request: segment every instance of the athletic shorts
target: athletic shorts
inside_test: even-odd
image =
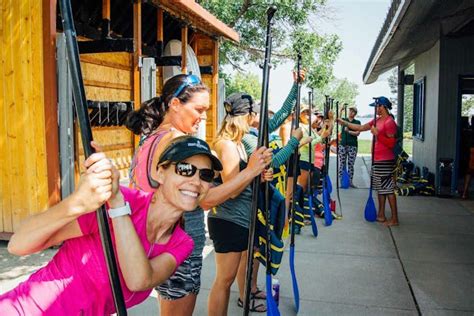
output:
[[[215,252],[218,253],[241,252],[247,250],[248,245],[248,241],[249,229],[226,220],[212,217],[208,217],[208,228],[210,237],[213,242]]]
[[[293,172],[294,158],[294,154],[292,154],[289,159],[288,164],[287,173],[288,177],[293,177]],[[296,176],[298,177],[301,173],[300,169],[300,165],[299,164],[297,165]],[[299,160],[299,156],[298,154],[298,158]]]
[[[386,161],[375,161],[373,167],[373,186],[374,190],[376,190],[378,194],[393,194],[395,187],[394,173],[395,165],[395,160],[388,160]]]
[[[299,162],[299,166],[301,170],[309,171],[314,169],[314,166],[310,163],[309,162],[300,160]]]
[[[201,283],[201,277],[202,263],[203,259],[201,255],[197,256],[192,256],[188,258],[181,264],[173,275],[165,282],[155,288],[162,299],[169,300],[176,300],[184,297],[190,294],[199,294]]]

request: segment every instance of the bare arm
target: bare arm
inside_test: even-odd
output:
[[[78,187],[73,194],[48,210],[42,213],[31,216],[24,221],[22,223],[10,240],[8,247],[8,251],[13,254],[20,255],[25,255],[37,252],[60,243],[65,240],[76,237],[83,236],[76,218],[82,215],[94,211],[98,208],[110,197],[111,181],[110,161],[100,152],[89,157],[84,164],[88,169],[85,175],[81,177]]]

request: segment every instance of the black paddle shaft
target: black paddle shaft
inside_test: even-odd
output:
[[[71,5],[69,0],[61,0],[59,1],[62,18],[63,29],[65,34],[69,67],[72,79],[72,87],[75,106],[80,129],[85,158],[89,157],[94,151],[91,145],[92,137],[92,132],[88,116],[84,85],[80,66],[79,55],[76,33],[73,20]],[[101,240],[105,256],[109,279],[117,315],[121,316],[127,314],[117,267],[117,263],[113,249],[106,209],[103,204],[96,212]]]
[[[309,118],[309,124],[308,122],[309,129],[308,133],[310,138],[312,135],[312,120],[313,100],[313,89],[311,89],[308,93],[308,98]],[[312,196],[312,176],[313,172],[311,167],[308,182],[308,192],[309,196]],[[311,165],[312,157],[312,146],[310,142],[309,149],[308,160]],[[311,205],[308,207],[312,207]]]
[[[373,173],[374,163],[374,153],[375,147],[376,137],[377,136],[373,135],[372,142],[371,162],[371,175],[370,188],[372,191],[373,183]],[[374,120],[373,125],[374,129],[376,127],[377,113],[377,104],[375,104],[374,109]]]
[[[272,40],[271,28],[273,23],[273,17],[277,9],[275,6],[270,6],[267,11],[267,18],[266,41],[265,56],[263,70],[262,93],[261,97],[260,118],[259,134],[258,139],[258,147],[264,146],[268,147],[268,99],[269,81]],[[251,218],[249,230],[248,247],[248,252],[245,289],[244,298],[244,310],[243,315],[249,316],[250,308],[251,285],[253,270],[254,249],[255,239],[255,233],[260,192],[260,175],[253,180],[252,193],[252,199]],[[264,183],[264,210],[262,210],[266,216],[267,239],[266,254],[266,272],[271,274],[270,231],[269,198],[269,185],[266,180]]]
[[[298,165],[299,165],[298,153],[299,149],[295,148],[293,156],[293,190],[292,194],[293,196],[291,205],[291,233],[290,246],[294,247],[295,241],[295,222],[296,202],[297,178]],[[297,85],[296,104],[294,114],[293,122],[293,126],[292,130],[299,128],[299,117],[301,106],[301,82],[300,78],[301,64],[301,55],[302,54],[298,53],[297,58]]]

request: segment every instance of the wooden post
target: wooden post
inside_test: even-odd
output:
[[[161,47],[163,48],[164,43],[163,22],[163,10],[160,6],[158,9],[157,7],[157,39],[156,37],[157,42],[161,42]],[[162,90],[163,81],[163,67],[158,65],[156,75],[157,75],[157,87],[161,87]],[[160,83],[158,80],[161,80]],[[158,52],[159,54],[162,52]],[[157,94],[158,96],[158,91]]]
[[[212,67],[212,102],[213,106],[212,111],[212,131],[207,131],[212,137],[212,139],[215,139],[217,132],[217,128],[218,124],[217,120],[218,98],[218,93],[219,83],[218,85],[219,77],[219,42],[217,38],[214,41]]]
[[[59,158],[59,141],[58,132],[57,109],[57,95],[56,72],[56,62],[55,58],[56,54],[56,0],[43,0],[42,6],[43,12],[43,57],[44,71],[43,75],[44,85],[44,100],[46,143],[47,163],[48,185],[49,198],[48,203],[50,206],[59,202],[60,198],[60,181]]]
[[[110,21],[111,12],[110,5],[110,0],[103,0],[102,3],[102,18]]]
[[[135,49],[133,55],[133,92],[134,108],[137,109],[139,108],[141,103],[140,97],[140,58],[142,54],[142,41],[141,18],[141,0],[136,0],[133,4],[133,33],[134,43]],[[139,136],[134,136],[133,141],[134,147],[139,141]]]
[[[183,74],[187,74],[187,53],[188,33],[188,28],[187,26],[183,26],[181,29],[181,34],[182,52],[182,60],[181,64],[182,72]]]

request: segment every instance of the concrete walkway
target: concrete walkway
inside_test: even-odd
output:
[[[361,157],[356,162],[356,176],[355,183],[360,189],[340,190],[343,209],[343,220],[334,221],[332,227],[324,227],[322,220],[318,220],[319,236],[315,239],[310,232],[310,228],[305,228],[296,239],[296,269],[299,285],[301,303],[299,315],[418,315],[474,315],[474,202],[432,197],[398,197],[401,226],[388,229],[380,224],[368,223],[363,219],[363,209],[367,200],[369,180],[366,165]],[[282,266],[277,275],[281,285],[280,296],[280,315],[294,315],[292,287],[288,263],[288,251],[285,251]],[[204,260],[201,290],[194,315],[207,315],[207,300],[214,276],[215,267],[213,251]],[[21,260],[15,261],[19,276],[9,274],[4,267],[11,259],[1,248],[0,293],[12,286],[21,278]],[[142,304],[130,310],[129,315],[158,315],[155,295]],[[234,285],[230,300],[229,315],[242,315],[242,309],[237,306],[237,289]],[[264,289],[264,270],[261,266],[259,285]],[[29,273],[31,268],[29,264],[24,272]],[[34,257],[41,263],[44,257]],[[335,185],[334,169],[331,174]],[[337,198],[334,191],[333,199]]]

